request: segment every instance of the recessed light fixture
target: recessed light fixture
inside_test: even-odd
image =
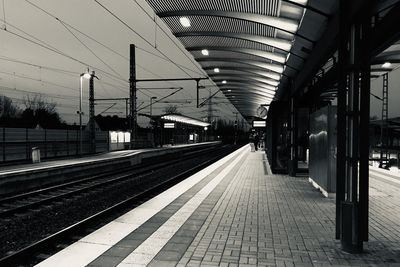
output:
[[[220,71],[220,69],[218,68],[214,68],[214,72],[217,73],[221,72]]]
[[[190,20],[186,17],[181,17],[180,20],[181,25],[184,27],[186,27],[186,28],[191,26],[191,24]]]
[[[209,51],[206,49],[204,49],[200,52],[205,56],[209,56]]]
[[[227,82],[228,81],[224,80],[223,79],[222,84],[227,84]]]
[[[392,64],[389,62],[384,62],[386,63],[382,64],[382,68],[391,68]]]
[[[231,92],[233,90],[229,89],[228,92]]]

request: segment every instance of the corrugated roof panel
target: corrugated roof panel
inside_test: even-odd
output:
[[[264,58],[248,54],[241,53],[237,52],[223,51],[214,51],[210,52],[209,57],[225,58],[229,59],[233,59],[233,58],[237,59],[252,60],[259,60],[257,61],[272,63],[272,61]],[[193,51],[192,53],[195,58],[207,58],[207,56],[202,55],[201,51]]]
[[[187,16],[191,22],[192,27],[183,27],[179,21],[179,17],[167,17],[162,19],[170,26],[172,33],[181,32],[198,31],[227,32],[244,33],[263,36],[271,37],[275,37],[275,28],[268,26],[252,22],[237,19],[220,17],[200,16]]]
[[[252,49],[263,50],[263,51],[272,52],[273,48],[269,46],[259,43],[251,41],[233,38],[225,37],[219,37],[199,36],[192,36],[188,37],[183,37],[179,38],[183,44],[186,48],[195,47],[202,45],[209,47],[217,46],[240,47]]]
[[[219,1],[211,0],[194,1],[180,0],[170,0],[166,1],[154,0],[146,0],[152,6],[156,13],[164,12],[168,11],[185,10],[216,10],[229,11],[251,13],[273,16],[278,16],[279,6],[279,0],[271,0],[267,1],[263,0],[217,0]]]
[[[317,5],[315,0],[293,0],[294,2],[278,0],[223,0],[219,1],[211,0],[188,1],[184,0],[147,0],[156,12],[170,28],[186,48],[190,50],[202,67],[209,71],[217,67],[225,74],[233,77],[241,70],[253,70],[253,74],[266,77],[273,76],[275,80],[295,76],[297,72],[295,69],[299,70],[313,48],[314,40],[319,37],[318,29],[323,29],[327,19],[323,15],[315,13],[310,14],[300,5]],[[302,27],[297,31],[298,26],[303,20],[303,26],[315,22],[309,32]],[[185,16],[190,23],[190,27],[183,27],[179,20]],[[281,62],[276,65],[275,72],[268,72],[268,63]],[[288,66],[282,75],[277,74],[282,70],[281,66],[288,57]],[[208,57],[201,54],[202,49],[210,49],[209,60],[203,61]],[[247,111],[255,105],[249,104],[243,110]],[[264,15],[270,18],[261,18],[250,14]],[[263,53],[263,51],[274,53],[274,55]],[[279,17],[279,20],[272,19],[269,17]],[[309,14],[308,18],[303,18],[304,14]],[[292,50],[289,56],[286,51]],[[268,57],[277,60],[272,62]],[[323,0],[332,2],[334,0]],[[274,48],[269,45],[278,47]]]

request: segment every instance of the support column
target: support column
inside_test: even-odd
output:
[[[389,155],[388,151],[389,143],[389,139],[388,118],[388,73],[383,74],[383,82],[382,99],[381,130],[380,141],[381,145],[380,158],[380,163],[379,167],[381,168],[385,168],[388,166],[389,162]]]
[[[94,84],[95,72],[93,71],[89,80],[89,126],[90,152],[92,153],[96,153],[96,145],[95,126],[95,117],[94,88]]]
[[[131,43],[130,48],[130,80],[129,78],[130,84],[130,111],[129,115],[130,117],[129,121],[129,125],[131,133],[131,137],[130,148],[133,149],[135,148],[135,143],[137,139],[137,106],[136,96],[137,92],[136,81],[136,68],[135,49],[135,45]]]
[[[370,11],[371,4],[369,0],[363,1],[356,14],[349,14],[351,1],[341,0],[340,4],[341,20],[340,31],[338,97],[338,117],[337,168],[336,219],[336,237],[340,239],[344,251],[352,253],[361,253],[363,248],[363,241],[367,241],[368,235],[368,203],[369,155],[369,105],[370,83],[370,34],[371,30]]]
[[[199,88],[200,90],[199,85],[200,80],[196,79],[196,95],[197,103],[196,107],[199,108]]]
[[[289,128],[290,134],[290,158],[288,164],[288,174],[293,177],[295,177],[297,172],[298,159],[297,158],[297,118],[296,113],[295,102],[294,97],[291,97],[289,104],[290,104]]]

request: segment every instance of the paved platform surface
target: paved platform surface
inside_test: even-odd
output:
[[[371,170],[370,229],[370,241],[365,246],[365,253],[357,255],[348,254],[341,251],[339,242],[334,239],[335,204],[333,198],[324,198],[305,178],[271,175],[263,152],[250,152],[248,145],[175,186],[39,264],[38,266],[243,266],[400,266],[400,178],[377,170]]]

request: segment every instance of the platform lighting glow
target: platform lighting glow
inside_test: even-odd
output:
[[[206,49],[204,49],[201,51],[202,55],[207,56],[209,56],[209,51]]]
[[[391,68],[392,64],[389,62],[385,62],[382,66],[382,68]]]
[[[214,72],[217,73],[221,72],[220,71],[220,69],[218,68],[214,68]]]
[[[224,80],[223,79],[222,84],[227,84],[227,82],[228,81]]]
[[[291,1],[305,6],[306,6],[308,1],[309,0],[293,0]]]
[[[85,72],[83,75],[83,78],[88,79],[92,78],[91,77],[91,74],[89,72]]]
[[[178,122],[186,124],[198,126],[203,127],[211,125],[208,123],[203,122],[196,119],[190,118],[185,116],[177,115],[173,114],[175,115],[165,115],[160,118],[166,120],[171,121]]]
[[[181,25],[184,27],[186,27],[186,28],[191,26],[191,24],[190,20],[186,17],[181,17],[180,20]]]

